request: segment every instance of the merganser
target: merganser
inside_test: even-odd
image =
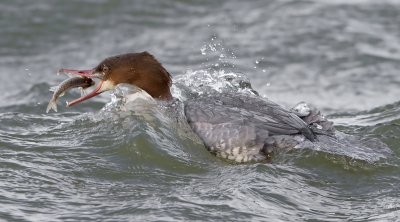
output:
[[[184,102],[184,112],[188,123],[192,129],[203,141],[206,148],[215,155],[237,162],[260,161],[266,159],[275,146],[283,149],[285,145],[292,147],[300,142],[293,137],[299,136],[310,141],[316,141],[316,135],[309,125],[293,112],[264,98],[251,95],[236,93],[222,93],[214,95],[205,96],[190,100]],[[103,92],[114,89],[120,82],[134,85],[145,91],[156,100],[163,101],[170,103],[174,102],[170,89],[172,83],[170,74],[149,52],[123,54],[107,58],[98,64],[95,68],[88,70],[81,70],[61,69],[57,71],[80,75],[90,78],[99,78],[100,82],[93,92],[69,103],[68,106],[72,106],[95,96]]]

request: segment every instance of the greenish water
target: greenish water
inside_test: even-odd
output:
[[[61,221],[68,220],[129,221],[185,221],[189,220],[252,221],[344,221],[395,221],[400,219],[399,183],[400,87],[400,4],[396,1],[208,1],[48,1],[32,2],[7,0],[0,2],[0,219],[7,221]],[[271,164],[233,165],[213,157],[187,128],[179,114],[181,107],[148,109],[144,106],[129,112],[118,111],[118,103],[105,104],[112,100],[108,93],[67,109],[62,103],[79,97],[79,91],[71,91],[59,100],[59,112],[46,114],[45,110],[52,94],[48,89],[66,78],[55,74],[58,68],[90,69],[106,56],[146,50],[155,55],[174,77],[173,95],[181,101],[190,98],[189,90],[199,93],[228,90],[243,91],[247,85],[239,85],[230,75],[249,82],[259,94],[287,107],[303,101],[322,110],[335,124],[337,129],[347,134],[368,136],[380,139],[393,151],[393,155],[373,162],[368,159],[354,159],[350,152],[327,152],[316,149],[298,149],[276,153]]]

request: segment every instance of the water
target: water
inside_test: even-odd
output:
[[[211,220],[276,221],[313,220],[394,221],[400,219],[399,183],[400,83],[400,6],[398,1],[340,1],[144,1],[139,3],[128,1],[47,1],[33,2],[4,0],[0,4],[0,149],[0,218],[6,221],[121,220]],[[104,57],[127,52],[146,51],[155,55],[174,77],[173,95],[182,101],[198,94],[228,90],[260,94],[288,108],[302,100],[322,110],[340,131],[352,135],[364,135],[381,139],[395,154],[375,162],[353,159],[345,153],[331,153],[309,149],[299,149],[277,153],[272,164],[231,165],[212,156],[186,127],[180,116],[181,106],[173,109],[143,105],[132,111],[119,110],[118,103],[105,104],[111,100],[109,93],[69,108],[61,105],[80,96],[78,91],[71,91],[58,100],[59,112],[46,114],[45,110],[52,93],[47,90],[67,77],[55,75],[58,68],[91,69]]]

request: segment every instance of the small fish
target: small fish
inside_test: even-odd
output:
[[[53,97],[52,98],[47,107],[46,112],[47,113],[52,109],[56,111],[57,113],[57,106],[56,101],[58,97],[63,95],[65,91],[69,89],[70,88],[75,88],[79,87],[83,90],[94,85],[96,83],[90,78],[78,76],[76,77],[72,77],[61,82],[58,86],[50,88],[50,91],[54,91]]]

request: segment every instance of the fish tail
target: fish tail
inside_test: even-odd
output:
[[[51,100],[48,105],[46,111],[47,114],[50,110],[51,109],[53,109],[56,113],[57,111],[57,105],[55,100]]]

